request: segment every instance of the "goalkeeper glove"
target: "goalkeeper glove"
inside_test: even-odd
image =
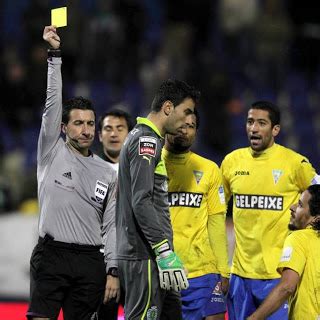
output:
[[[153,248],[156,255],[156,261],[158,268],[159,272],[160,286],[162,289],[169,290],[180,291],[183,289],[187,289],[189,285],[186,275],[186,273],[182,263],[178,256],[171,250],[167,239],[160,243],[154,246]]]

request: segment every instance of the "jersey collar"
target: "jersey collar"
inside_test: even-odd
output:
[[[261,160],[268,158],[273,155],[276,150],[277,150],[278,146],[278,144],[274,143],[272,146],[266,149],[262,152],[258,154],[257,155],[251,147],[249,147],[249,151],[252,157],[256,159]]]
[[[163,139],[163,137],[160,132],[159,130],[153,122],[146,118],[142,117],[137,117],[137,124],[143,124],[149,127],[154,131],[155,131],[156,134]]]
[[[162,150],[162,154],[163,156],[165,161],[167,161],[178,164],[184,164],[188,161],[190,157],[192,152],[190,151],[189,151],[186,153],[177,154],[170,152],[164,148]]]

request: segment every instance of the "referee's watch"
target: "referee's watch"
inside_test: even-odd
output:
[[[61,49],[57,49],[49,48],[47,51],[48,56],[49,58],[54,57],[61,57]]]
[[[107,273],[107,275],[111,275],[113,277],[118,277],[118,269],[116,267],[113,267],[109,268],[109,269]]]

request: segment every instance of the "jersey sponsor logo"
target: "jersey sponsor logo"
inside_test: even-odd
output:
[[[203,175],[203,171],[193,170],[193,173],[195,177],[196,181],[196,182],[198,185]]]
[[[283,250],[282,255],[280,259],[280,262],[285,262],[290,261],[293,249],[292,247],[285,247]]]
[[[99,201],[99,203],[103,202],[107,194],[108,189],[108,185],[98,180],[96,181],[95,192],[95,197],[98,203]]]
[[[63,176],[71,180],[72,180],[72,176],[71,172],[65,172],[67,173],[63,173]]]
[[[176,206],[188,207],[199,208],[201,205],[203,194],[198,193],[184,192],[170,192],[168,193],[168,197],[169,205],[172,207],[178,207]]]
[[[218,194],[220,201],[221,204],[225,204],[225,198],[224,189],[222,185],[221,185],[218,190]]]
[[[269,210],[282,211],[283,209],[283,197],[281,196],[277,196],[255,195],[244,195],[236,194],[235,197],[235,205],[237,208],[244,209],[250,209]]]
[[[249,171],[245,171],[244,170],[240,171],[235,171],[235,174],[233,175],[238,176],[240,175],[241,176],[246,175],[250,175]]]
[[[146,155],[150,156],[155,157],[156,153],[157,145],[157,139],[153,137],[144,136],[139,138],[139,155],[143,155],[142,156]]]
[[[283,173],[283,171],[282,170],[274,169],[273,171],[272,169],[273,181],[274,179],[274,184],[277,184],[279,180]]]

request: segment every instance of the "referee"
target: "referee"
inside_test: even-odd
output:
[[[117,266],[114,255],[115,243],[115,229],[114,222],[116,179],[116,173],[110,166],[90,151],[95,131],[95,112],[90,101],[81,97],[71,99],[62,106],[62,89],[60,39],[54,26],[46,26],[42,37],[52,46],[48,51],[48,67],[47,96],[38,143],[37,165],[38,195],[40,207],[39,232],[39,240],[32,254],[30,265],[31,278],[30,289],[30,301],[27,315],[28,319],[56,319],[62,307],[65,320],[95,319],[97,307],[102,300],[119,299],[119,281],[114,271]],[[105,259],[99,250],[102,243],[105,247]],[[66,142],[60,136],[61,128],[66,137]]]

